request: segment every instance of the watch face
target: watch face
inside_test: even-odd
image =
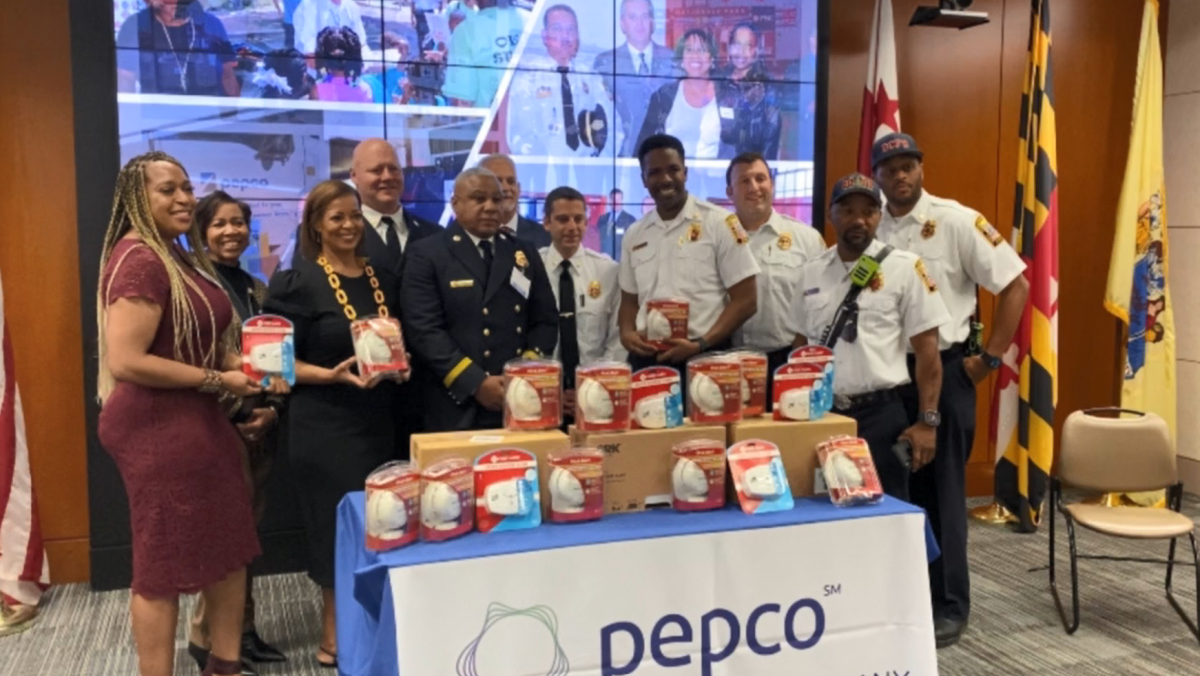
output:
[[[939,412],[935,411],[927,411],[922,414],[923,423],[935,427],[940,424],[941,417]]]

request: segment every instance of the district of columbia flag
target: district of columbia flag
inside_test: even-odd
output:
[[[997,378],[989,433],[996,453],[995,484],[996,501],[1012,514],[1018,531],[1034,532],[1040,521],[1054,455],[1053,426],[1057,396],[1058,256],[1058,203],[1056,156],[1056,124],[1051,45],[1050,0],[1031,0],[1031,23],[1025,82],[1021,102],[1019,150],[1012,244],[1026,264],[1025,275],[1031,289],[1013,344],[1004,356]]]
[[[892,15],[892,0],[876,0],[868,61],[868,72],[865,86],[861,121],[857,170],[864,175],[872,175],[870,156],[873,143],[879,138],[887,134],[900,131],[899,96],[896,69],[895,38]]]

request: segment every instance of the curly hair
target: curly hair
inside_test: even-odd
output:
[[[318,67],[329,75],[336,71],[341,71],[347,83],[356,82],[363,70],[362,42],[357,34],[350,27],[326,27],[320,31],[317,37],[316,59]]]

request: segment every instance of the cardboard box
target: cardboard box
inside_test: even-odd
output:
[[[535,431],[512,431],[497,429],[460,432],[449,432],[412,435],[410,445],[412,462],[419,470],[447,457],[461,457],[473,465],[476,458],[486,452],[503,448],[517,448],[530,452],[537,458],[539,474],[539,491],[543,517],[548,518],[550,505],[549,476],[552,469],[549,462],[549,454],[567,452],[571,446],[570,439],[559,430]]]
[[[827,414],[818,420],[798,422],[790,421],[778,421],[768,418],[747,419],[728,425],[728,445],[750,439],[762,439],[776,444],[779,448],[793,497],[808,497],[814,495],[814,474],[819,468],[816,449],[817,445],[832,437],[842,435],[857,436],[857,423],[853,419],[835,414]]]
[[[605,453],[605,493],[606,513],[637,512],[652,506],[670,506],[672,501],[673,446],[681,442],[698,439],[709,439],[725,443],[726,429],[721,425],[685,425],[681,427],[657,430],[651,429],[620,432],[587,432],[571,428],[571,443],[577,447],[595,447]]]

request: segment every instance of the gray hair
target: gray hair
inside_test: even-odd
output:
[[[510,156],[502,153],[495,153],[484,156],[477,162],[477,167],[482,167],[486,164],[495,161],[502,161],[508,164],[515,170],[516,168],[515,163]]]
[[[459,174],[455,179],[454,184],[454,190],[457,191],[460,185],[473,178],[478,177],[487,177],[498,182],[497,176],[491,171],[481,166],[478,166],[466,169]]]

